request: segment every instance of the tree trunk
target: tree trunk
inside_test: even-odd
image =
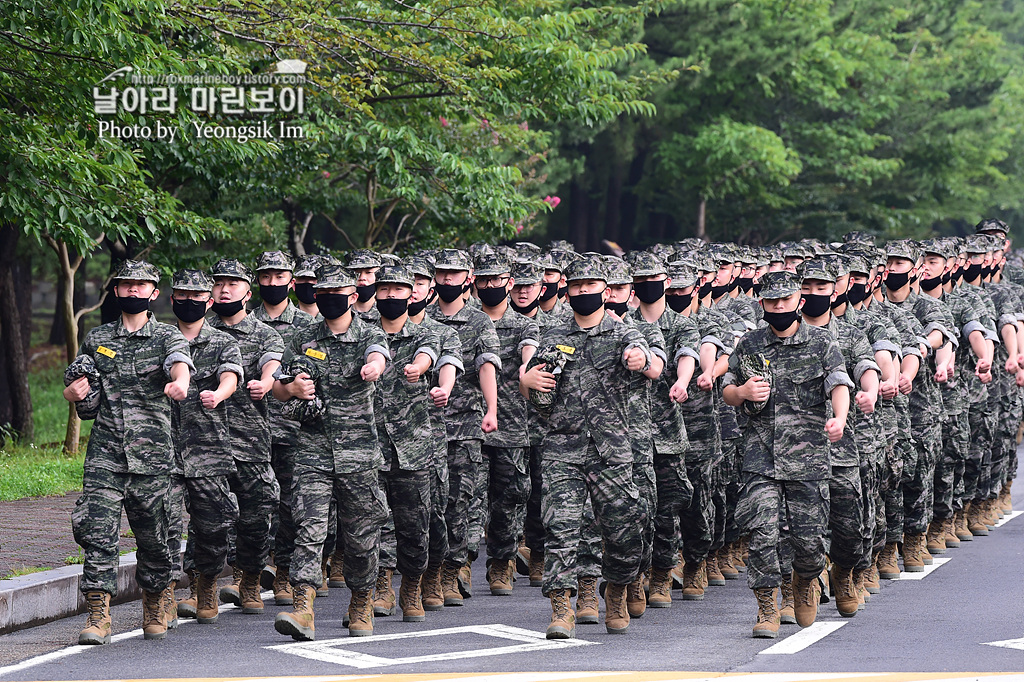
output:
[[[698,210],[696,232],[696,236],[703,241],[708,241],[705,222],[706,220],[706,198],[701,195]]]
[[[60,276],[63,281],[63,296],[56,302],[64,319],[65,332],[65,349],[66,359],[69,364],[77,355],[79,343],[78,338],[78,328],[75,318],[74,304],[75,286],[75,275],[81,261],[77,256],[73,265],[67,245],[63,242],[51,241],[51,245],[57,253],[60,269]],[[72,454],[79,450],[81,425],[74,405],[69,403],[69,414],[65,439],[63,447],[65,453]]]
[[[28,382],[27,351],[15,288],[14,267],[16,258],[15,249],[20,233],[12,223],[6,222],[0,228],[0,342],[2,349],[0,360],[4,365],[8,398],[10,405],[10,423],[13,430],[25,441],[31,441],[34,437],[33,412]]]
[[[288,225],[288,241],[289,249],[297,261],[306,255],[304,243],[310,222],[313,216],[312,212],[303,213],[291,198],[287,198],[282,201],[282,206]]]

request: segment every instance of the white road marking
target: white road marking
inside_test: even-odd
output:
[[[816,622],[779,642],[759,652],[759,655],[785,655],[798,653],[845,625],[850,621],[843,621],[822,621]]]
[[[1024,513],[1023,511],[1014,510],[1007,514],[1001,519],[997,521],[994,525],[995,528],[998,528],[1017,517]]]
[[[1016,639],[982,643],[984,644],[997,647],[1021,650],[1024,650],[1024,638],[1020,638]]]
[[[832,680],[855,679],[887,676],[891,673],[721,673],[721,674],[709,677],[683,677],[673,680],[661,680],[657,682],[730,682],[734,679],[738,682],[812,682],[818,680]]]
[[[273,645],[264,648],[319,661],[363,669],[436,661],[453,660],[592,645],[596,643],[577,639],[559,640],[547,640],[544,633],[505,625],[462,626],[432,630],[371,636],[356,638],[346,637],[320,641]],[[441,636],[454,634],[475,634],[520,642],[516,644],[482,649],[445,652],[416,656],[388,658],[363,653],[346,648],[369,643],[416,638]]]
[[[924,572],[908,572],[904,571],[900,573],[900,580],[922,580],[933,572],[938,568],[951,560],[951,557],[933,559],[933,564],[924,566]]]

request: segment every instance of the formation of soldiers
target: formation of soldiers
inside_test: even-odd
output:
[[[277,632],[305,641],[315,638],[314,601],[343,586],[351,592],[346,625],[351,636],[373,634],[374,618],[401,613],[404,621],[424,621],[427,611],[462,606],[474,587],[470,566],[483,549],[491,595],[511,595],[517,570],[551,602],[548,638],[573,638],[577,624],[599,623],[602,596],[606,631],[620,634],[648,608],[669,608],[674,599],[695,600],[744,572],[758,604],[753,636],[776,637],[781,623],[811,624],[825,596],[848,618],[901,571],[922,571],[934,556],[987,533],[1010,507],[1017,434],[1024,410],[1024,269],[1006,263],[1007,226],[987,219],[969,237],[876,243],[869,234],[851,233],[840,243],[803,242],[760,248],[686,240],[617,256],[575,252],[566,242],[446,249],[399,258],[366,250],[294,260],[280,250],[261,254],[254,271],[236,259],[220,259],[209,271],[181,270],[170,281],[175,325],[157,322],[148,306],[159,294],[160,273],[147,262],[127,261],[114,279],[121,319],[91,330],[66,374],[66,395],[83,419],[94,419],[73,528],[85,555],[81,587],[89,609],[80,644],[109,643],[122,507],[136,536],[145,638],[162,638],[181,616],[215,623],[222,600],[251,615],[263,612],[261,587],[274,591]],[[192,596],[178,603],[174,590],[185,572]],[[183,508],[189,511],[187,548],[181,553]],[[232,582],[217,590],[225,565],[232,568]]]

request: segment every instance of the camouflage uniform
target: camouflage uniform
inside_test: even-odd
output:
[[[184,363],[193,371],[187,341],[175,327],[157,322],[150,312],[148,321],[135,333],[125,329],[122,319],[93,328],[82,342],[78,355],[90,357],[98,375],[95,420],[85,456],[82,492],[71,515],[75,540],[84,550],[84,563],[80,589],[83,593],[99,590],[116,596],[119,534],[122,507],[126,513],[138,547],[137,582],[144,591],[154,593],[164,591],[171,579],[172,564],[167,545],[167,498],[170,474],[173,466],[170,400],[163,392],[174,363]],[[151,264],[128,260],[119,268],[116,278],[159,282],[159,273]]]
[[[351,271],[359,269],[381,267],[383,263],[381,255],[367,249],[358,249],[349,253],[344,264],[345,268]],[[375,304],[366,311],[353,310],[354,314],[361,318],[365,322],[377,325],[380,323],[380,315]],[[360,301],[373,301],[375,285],[367,285],[367,289],[358,292]]]
[[[297,532],[290,579],[293,589],[318,588],[323,582],[321,559],[328,532],[328,518],[332,495],[338,502],[338,531],[344,542],[343,574],[347,585],[353,592],[371,590],[377,577],[380,528],[387,518],[387,507],[378,480],[378,471],[383,464],[374,414],[375,383],[362,380],[361,370],[372,352],[390,356],[385,333],[352,314],[350,325],[344,334],[333,334],[326,321],[300,329],[292,338],[282,360],[282,370],[291,373],[294,366],[309,374],[323,407],[322,414],[307,414],[302,420],[296,447],[294,514]],[[353,276],[339,266],[323,265],[318,270],[317,290],[355,286]]]
[[[246,383],[261,377],[264,366],[269,362],[280,361],[284,347],[281,335],[249,314],[236,325],[228,326],[219,316],[213,315],[207,318],[210,325],[232,336],[237,342],[241,351],[244,376],[233,395],[225,401],[230,418],[228,424],[229,447],[234,459],[234,469],[229,475],[230,489],[237,499],[239,511],[235,527],[236,557],[228,557],[236,567],[246,572],[258,574],[265,564],[269,554],[271,517],[277,504],[274,473],[271,467],[271,436],[267,396],[256,402],[250,396]],[[214,265],[210,273],[213,278],[227,277],[253,281],[252,270],[234,259],[223,259]]]
[[[839,346],[828,331],[801,323],[793,336],[781,338],[764,326],[741,337],[730,359],[723,386],[742,385],[740,365],[758,356],[768,361],[774,383],[766,407],[749,417],[743,435],[743,487],[736,511],[738,524],[750,533],[748,583],[752,589],[779,587],[783,579],[780,561],[780,528],[788,525],[787,542],[793,547],[792,570],[803,579],[816,579],[826,565],[824,540],[829,511],[830,450],[824,427],[830,415],[829,398],[835,386],[854,387],[847,373]],[[781,298],[799,291],[798,279],[790,273],[768,273],[763,279],[762,298]]]

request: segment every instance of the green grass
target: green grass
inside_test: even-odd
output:
[[[46,567],[22,566],[12,570],[7,574],[0,576],[0,580],[6,580],[21,576],[48,570]]]
[[[92,422],[82,422],[82,452],[69,457],[63,454],[61,448],[65,434],[69,403],[62,397],[64,359],[62,349],[53,349],[36,358],[30,370],[29,383],[32,396],[36,437],[34,443],[8,443],[0,449],[0,502],[33,497],[57,495],[81,489],[84,447]]]

